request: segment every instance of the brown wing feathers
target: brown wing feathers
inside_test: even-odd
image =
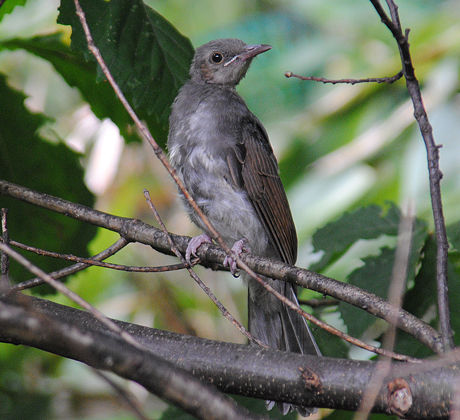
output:
[[[243,130],[243,143],[246,150],[245,158],[242,167],[242,180],[245,188],[262,222],[265,226],[281,259],[288,264],[295,264],[297,249],[297,238],[286,195],[278,173],[278,167],[274,156],[263,131],[258,126],[251,130]]]

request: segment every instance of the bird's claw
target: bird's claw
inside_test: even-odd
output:
[[[186,251],[185,258],[187,262],[187,263],[191,265],[191,258],[192,256],[197,257],[197,256],[196,252],[201,245],[205,243],[211,243],[212,241],[210,237],[206,234],[202,234],[191,238],[191,239],[188,244]]]
[[[236,256],[240,256],[242,252],[246,252],[250,250],[249,249],[247,244],[247,240],[244,238],[235,242],[231,248],[232,254],[235,254]],[[230,270],[233,276],[237,277],[239,275],[237,274],[238,270],[237,263],[235,258],[227,254],[223,262],[224,267],[229,267]]]

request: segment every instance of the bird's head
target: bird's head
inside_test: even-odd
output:
[[[271,49],[271,46],[264,44],[257,44],[249,45],[238,39],[219,39],[207,43],[197,48],[190,70],[190,75],[193,81],[204,83],[218,84],[222,85],[233,86],[237,85],[245,75],[253,58],[257,55]]]

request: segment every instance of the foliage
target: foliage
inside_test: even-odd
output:
[[[266,126],[276,152],[298,230],[300,249],[298,263],[385,297],[390,285],[402,204],[412,199],[416,214],[403,308],[437,327],[435,269],[436,253],[431,218],[424,147],[413,118],[403,80],[391,85],[330,86],[283,78],[283,71],[338,78],[392,75],[401,69],[395,44],[370,6],[358,8],[351,0],[296,2],[260,2],[199,0],[194,7],[184,7],[181,1],[150,1],[151,8],[139,0],[81,0],[95,42],[126,97],[161,145],[165,145],[170,105],[187,75],[193,52],[192,42],[179,32],[187,33],[197,45],[213,38],[228,36],[274,45],[273,51],[258,58],[238,90]],[[129,118],[91,57],[71,0],[62,0],[58,11],[49,1],[8,0],[0,9],[0,177],[91,207],[95,199],[83,184],[84,169],[98,148],[89,139],[78,155],[63,142],[79,123],[73,116],[85,103],[99,120],[109,119],[117,125],[127,144],[115,179],[97,201],[107,211],[149,220],[141,189],[148,186],[171,231],[186,234],[195,232],[175,204],[175,188],[140,144]],[[453,133],[459,132],[458,81],[460,41],[458,21],[460,9],[455,1],[400,2],[403,23],[411,27],[411,47],[438,143],[445,145],[441,151],[445,212],[448,222],[451,308],[460,307],[460,235],[459,212],[460,146]],[[243,340],[181,273],[162,276],[115,274],[90,269],[73,280],[72,285],[94,303],[106,304],[120,319],[147,320],[157,327],[233,341]],[[8,207],[11,238],[50,250],[85,255],[95,228],[0,196],[1,206]],[[380,341],[381,323],[362,311],[342,303],[313,312],[354,336]],[[245,317],[245,295],[238,280],[227,278],[225,282],[214,279],[218,275],[202,271],[201,275],[236,316]],[[161,264],[171,260],[139,247],[117,255],[118,261],[130,264]],[[326,356],[349,357],[350,346],[320,330],[313,330]],[[421,357],[430,353],[406,333],[398,332],[396,351]],[[100,231],[90,245],[91,252],[104,248],[112,238]],[[58,23],[50,27],[33,18],[37,10],[46,10]],[[27,255],[48,272],[61,265],[57,261]],[[48,395],[37,393],[29,399],[46,412],[50,407]],[[6,354],[23,382],[22,360],[11,352]],[[460,330],[460,313],[451,311],[454,330]],[[13,277],[23,280],[27,275],[13,267]],[[13,398],[1,386],[0,399]],[[344,413],[334,412],[327,418],[346,418]],[[178,415],[174,408],[169,408],[162,416]],[[7,372],[1,369],[0,383],[7,381]],[[61,368],[64,373],[71,362],[65,361]],[[76,395],[84,387],[73,384]],[[302,298],[315,295],[304,290]],[[107,148],[100,162],[109,157]],[[79,403],[91,405],[90,398]]]
[[[94,202],[93,197],[84,184],[83,179],[83,172],[78,155],[61,142],[54,144],[46,141],[38,135],[37,131],[46,120],[44,115],[30,113],[24,106],[24,95],[8,86],[4,76],[0,76],[0,97],[2,98],[0,116],[1,135],[0,140],[0,178],[40,191],[91,206]],[[96,230],[94,226],[84,225],[62,215],[51,214],[43,209],[32,207],[14,199],[2,197],[1,206],[9,208],[9,234],[16,240],[46,249],[59,249],[65,253],[79,253],[86,256],[88,242],[94,237]],[[49,259],[45,260],[36,256],[30,258],[40,263],[43,269],[51,271],[62,268],[65,264],[58,260]],[[23,279],[28,273],[17,264],[12,264],[11,271],[12,279]]]
[[[179,89],[186,79],[193,54],[193,48],[189,40],[183,36],[168,22],[160,15],[139,0],[129,1],[117,0],[109,2],[88,0],[81,2],[88,24],[92,29],[92,36],[107,64],[121,89],[138,112],[140,117],[146,120],[152,133],[163,145],[166,141],[168,126],[169,108]],[[61,5],[58,23],[72,26],[72,48],[82,53],[86,59],[94,60],[87,47],[87,42],[79,20],[75,13],[75,7],[72,0],[63,0]],[[102,74],[98,73],[99,82],[104,80]]]

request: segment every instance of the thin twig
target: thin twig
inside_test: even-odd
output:
[[[10,289],[10,284],[8,276],[9,274],[9,259],[8,254],[4,253],[5,252],[0,252],[0,292]],[[4,243],[9,244],[9,236],[7,223],[8,209],[6,208],[1,208],[1,238]]]
[[[397,7],[393,0],[386,0],[392,18],[390,19],[383,9],[379,0],[370,0],[383,22],[391,32],[397,43],[401,58],[407,88],[414,107],[414,116],[416,120],[426,147],[429,176],[430,191],[437,246],[437,255],[436,272],[438,299],[438,309],[444,352],[453,348],[453,334],[451,326],[448,295],[448,265],[447,254],[449,248],[442,205],[440,182],[442,177],[439,167],[439,146],[435,143],[432,129],[423,102],[419,85],[412,62],[408,40],[409,30],[402,31]]]
[[[190,275],[217,307],[225,318],[229,321],[244,335],[251,341],[262,347],[267,348],[265,344],[250,334],[248,330],[237,320],[233,316],[217,298],[210,289],[199,277],[187,263],[185,259],[178,249],[162,220],[157,210],[152,201],[148,190],[144,189],[144,196],[152,212],[160,227],[167,236],[170,243],[171,248],[176,255],[186,267]]]
[[[398,73],[393,76],[389,77],[367,78],[359,79],[330,79],[321,77],[307,76],[301,76],[289,71],[285,73],[285,78],[297,78],[301,80],[308,81],[313,81],[325,83],[336,84],[349,84],[353,85],[361,83],[387,83],[391,84],[398,80],[403,76],[403,72],[399,71]]]
[[[115,270],[131,272],[162,272],[173,271],[183,269],[187,266],[185,263],[157,266],[132,266],[103,262],[93,258],[86,258],[80,257],[70,254],[64,254],[46,250],[23,244],[19,242],[11,240],[10,245],[44,256],[46,256],[58,259],[83,263],[89,266],[96,266]]]
[[[99,260],[103,260],[113,255],[127,245],[129,241],[123,237],[120,237],[116,242],[106,249],[94,256],[91,260],[94,261]],[[55,279],[62,278],[75,273],[89,267],[89,264],[85,263],[78,263],[50,273],[48,274]],[[11,292],[15,292],[35,287],[45,283],[43,279],[36,277],[36,278],[25,281],[17,284],[11,287]]]
[[[65,215],[80,221],[90,223],[118,233],[130,241],[135,241],[151,246],[160,252],[173,255],[167,237],[162,231],[139,220],[126,218],[106,213],[50,195],[31,190],[4,180],[0,180],[0,193]],[[388,302],[374,294],[360,288],[305,269],[287,265],[279,261],[271,260],[246,254],[244,259],[255,270],[263,276],[285,281],[313,290],[323,295],[327,295],[351,304],[366,311],[372,315],[388,320],[390,306]],[[440,334],[432,327],[418,318],[404,310],[400,308],[397,326],[411,335],[437,353],[443,352],[440,340]],[[220,270],[226,254],[219,248],[211,244],[206,244],[199,248],[197,252],[201,257],[201,263],[205,266],[218,266]],[[170,233],[181,251],[185,253],[190,238],[177,235]]]
[[[399,354],[392,351],[372,346],[356,338],[351,336],[328,324],[301,309],[299,306],[287,298],[276,290],[266,282],[252,270],[243,261],[239,265],[270,293],[277,297],[282,302],[287,306],[312,323],[313,323],[326,331],[356,346],[364,349],[368,351],[401,361],[415,362],[421,362],[421,360],[408,356]]]
[[[402,299],[405,289],[412,239],[414,223],[414,215],[412,210],[412,206],[408,206],[406,214],[402,216],[399,224],[398,233],[398,241],[395,253],[395,259],[392,276],[388,296],[388,301],[396,308],[402,307]],[[391,369],[391,360],[383,356],[376,364],[374,372],[364,393],[358,410],[354,417],[354,420],[365,420],[367,419],[378,396],[385,378],[389,373]],[[382,347],[391,351],[394,347],[396,336],[396,328],[391,322],[389,327],[385,334]],[[394,310],[390,314],[390,318],[397,319],[397,311]]]
[[[143,345],[133,338],[130,334],[123,330],[95,307],[68,288],[62,283],[56,280],[28,260],[20,254],[2,242],[0,242],[0,249],[14,259],[32,273],[41,278],[45,282],[92,314],[97,319],[102,323],[110,330],[120,335],[123,340],[140,350],[147,350],[144,345]]]

